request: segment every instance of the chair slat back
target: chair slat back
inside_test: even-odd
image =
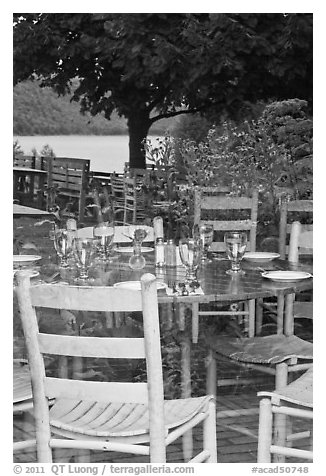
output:
[[[244,231],[248,231],[249,238],[247,248],[248,251],[255,251],[256,245],[257,220],[258,208],[258,192],[254,190],[251,197],[245,197],[243,196],[237,197],[226,195],[228,191],[227,187],[196,187],[195,192],[194,219],[194,224],[213,224],[214,232],[221,232],[220,237],[215,233],[213,243],[211,247],[212,251],[225,251],[225,246],[223,240],[223,232],[239,230]]]
[[[100,340],[96,337],[90,337],[84,336],[82,342],[79,337],[73,336],[44,334],[39,333],[39,345],[41,353],[46,353],[50,351],[51,354],[58,355],[66,355],[83,357],[102,358],[113,358],[136,359],[145,358],[144,343],[142,338],[120,338],[104,337]]]
[[[285,259],[289,251],[289,240],[293,221],[299,221],[301,224],[301,232],[306,231],[313,231],[313,200],[298,200],[288,201],[284,200],[281,202],[280,211],[279,236],[279,251],[281,259]],[[308,223],[303,223],[303,220],[310,222]],[[312,254],[311,250],[310,254]]]
[[[74,398],[108,402],[146,403],[148,398],[153,406],[163,407],[163,383],[160,340],[156,278],[148,273],[141,278],[141,291],[110,287],[99,287],[52,285],[31,285],[28,273],[22,271],[17,273],[17,293],[23,329],[25,336],[32,381],[35,412],[44,411],[46,398]],[[86,337],[48,334],[40,333],[36,313],[38,307],[44,308],[86,311],[102,311],[117,312],[143,311],[144,338],[124,338]],[[43,358],[44,354],[86,357],[91,358],[146,358],[149,386],[145,383],[96,382],[51,378],[46,376]]]
[[[34,169],[36,164],[36,157],[34,156],[19,155],[13,157],[13,166],[21,167],[32,168]]]
[[[298,263],[300,255],[301,254],[309,255],[313,253],[313,233],[312,229],[306,230],[302,226],[300,222],[297,221],[292,223],[291,228],[289,247],[288,256],[288,260],[291,262]]]
[[[45,381],[45,392],[48,398],[66,398],[69,396],[70,399],[74,398],[80,400],[84,400],[102,402],[108,402],[108,395],[110,395],[109,399],[110,403],[148,403],[148,397],[147,384],[143,383],[107,382],[85,381],[62,379],[48,377]]]
[[[81,191],[87,184],[90,161],[87,159],[82,159],[58,157],[55,157],[48,160],[49,184],[51,186],[56,185],[60,188],[64,189],[67,191]]]

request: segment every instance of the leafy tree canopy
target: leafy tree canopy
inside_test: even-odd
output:
[[[43,86],[50,86],[60,95],[73,92],[73,100],[80,102],[82,110],[95,115],[102,112],[108,120],[114,110],[127,118],[130,140],[130,167],[141,167],[145,165],[145,156],[142,144],[152,123],[164,117],[171,117],[182,113],[216,111],[221,114],[235,115],[243,105],[260,99],[297,97],[311,101],[312,93],[312,14],[231,14],[143,13],[139,14],[57,13],[14,14],[14,83],[33,77],[41,78]],[[72,91],[72,83],[78,78],[78,87]]]

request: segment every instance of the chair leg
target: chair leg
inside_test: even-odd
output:
[[[190,347],[191,349],[190,339],[186,336],[184,336],[181,343],[181,388],[182,398],[191,398],[191,380],[190,357]],[[182,441],[184,461],[189,461],[191,458],[193,453],[193,449],[192,428],[183,435]]]
[[[261,298],[257,300],[256,304],[255,315],[256,313],[255,325],[256,329],[255,332],[257,336],[261,335],[263,320],[263,299]]]
[[[216,429],[216,406],[215,401],[211,400],[208,405],[208,417],[204,420],[203,429],[203,449],[209,451],[210,455],[209,460],[208,458],[207,463],[217,463],[217,443],[216,438],[217,440]]]
[[[207,372],[206,387],[207,394],[216,396],[217,390],[216,391],[217,383],[217,374],[216,376],[217,369],[216,360],[214,356],[214,351],[210,349],[209,351],[208,358]]]
[[[257,463],[271,463],[271,456],[270,449],[272,442],[272,422],[273,418],[272,411],[272,405],[270,399],[266,398],[260,401],[259,423],[258,434],[258,444]]]
[[[276,414],[275,417],[274,436],[276,445],[283,447],[286,445],[287,423],[287,419],[286,415]],[[276,366],[276,376],[275,380],[276,386],[276,391],[283,387],[287,385],[288,373],[288,367],[286,363],[281,363]],[[273,462],[281,463],[285,462],[285,456],[283,455],[275,454],[273,458]]]

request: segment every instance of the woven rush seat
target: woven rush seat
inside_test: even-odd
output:
[[[50,412],[50,423],[53,431],[58,430],[68,431],[96,437],[118,437],[144,435],[149,433],[149,414],[147,404],[117,403],[89,402],[64,399],[59,399],[52,408]],[[206,396],[190,399],[170,400],[164,401],[165,427],[167,436],[169,429],[177,427],[185,423],[195,416],[201,410],[206,411],[208,402],[212,397]]]
[[[271,335],[260,337],[256,336],[252,338],[215,338],[211,337],[208,339],[210,347],[217,353],[238,361],[259,364],[277,364],[291,358],[313,359],[313,345],[309,342],[305,341],[294,335],[289,336],[279,335]]]
[[[291,403],[311,408],[313,407],[313,368],[310,368],[300,377],[291,383],[282,388],[281,388],[276,391],[270,392],[262,391],[257,394],[260,397],[272,397],[272,403],[276,400],[282,400]]]

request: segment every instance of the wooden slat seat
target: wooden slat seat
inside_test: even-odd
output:
[[[213,338],[209,339],[209,343],[213,349],[218,353],[227,356],[233,360],[256,364],[268,364],[275,365],[289,359],[306,359],[311,360],[313,357],[313,351],[312,344],[301,339],[296,336],[274,335],[268,335],[270,336],[256,337],[243,339],[239,338],[230,339],[220,338]]]
[[[50,419],[51,425],[61,431],[68,431],[101,438],[136,436],[149,434],[149,416],[148,405],[144,404],[123,403],[87,402],[66,399],[57,401],[50,411]],[[184,424],[207,407],[210,397],[205,396],[196,398],[177,400],[169,400],[164,402],[164,406],[166,437],[169,430]]]

